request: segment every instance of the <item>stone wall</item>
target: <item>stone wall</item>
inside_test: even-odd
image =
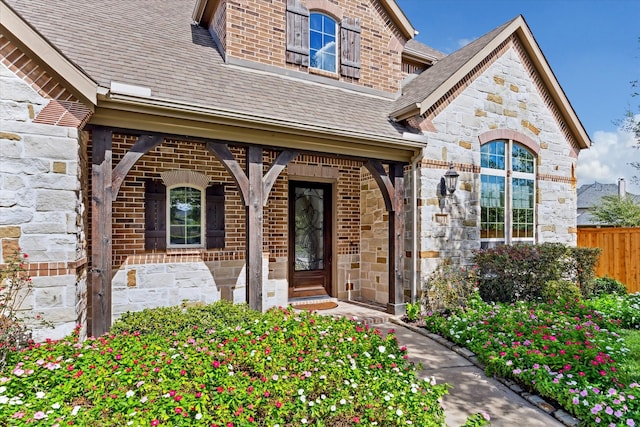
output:
[[[538,243],[547,242],[576,243],[576,194],[574,170],[577,159],[577,147],[560,120],[558,110],[544,90],[542,82],[516,40],[510,40],[498,49],[497,59],[483,64],[470,73],[457,87],[454,96],[430,110],[420,125],[428,139],[426,154],[420,165],[418,194],[419,228],[419,267],[420,281],[424,281],[430,272],[445,258],[460,264],[469,263],[473,250],[480,248],[480,139],[482,135],[505,135],[530,141],[538,149],[535,205],[536,225],[535,238]],[[460,174],[457,191],[451,196],[443,197],[439,195],[439,183],[451,160]]]
[[[56,328],[40,330],[35,322],[35,338],[51,337],[59,338],[72,331],[78,323],[85,324],[86,308],[86,256],[82,243],[83,237],[81,227],[84,208],[79,178],[80,170],[79,154],[81,139],[77,128],[37,123],[35,118],[51,102],[4,65],[0,65],[0,162],[0,262],[6,262],[7,258],[16,251],[27,253],[29,262],[27,267],[33,279],[33,292],[22,304],[26,314],[41,313],[44,319],[53,323]]]

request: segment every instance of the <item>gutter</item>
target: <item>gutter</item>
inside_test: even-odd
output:
[[[244,113],[236,111],[155,98],[134,94],[120,93],[112,91],[100,91],[99,107],[116,110],[133,111],[148,114],[154,114],[154,109],[162,111],[164,116],[177,117],[183,116],[194,121],[194,115],[202,116],[203,120],[211,123],[226,124],[254,129],[267,128],[276,128],[281,132],[290,134],[295,133],[306,135],[310,133],[320,134],[325,138],[336,140],[345,138],[356,139],[374,145],[391,145],[409,150],[416,150],[423,146],[424,142],[412,140],[404,137],[383,136],[376,134],[351,130],[337,129],[329,127],[307,124],[288,120],[284,120]],[[126,106],[131,108],[114,108],[108,105],[109,101],[115,103],[119,106]],[[272,131],[277,129],[266,129]]]

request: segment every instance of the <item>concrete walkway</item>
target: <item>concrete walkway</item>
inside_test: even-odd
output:
[[[577,421],[560,410],[560,418],[566,415],[564,422],[560,422],[551,415],[530,402],[498,380],[486,376],[483,370],[454,350],[427,336],[427,331],[406,326],[399,319],[371,306],[366,306],[362,304],[340,301],[335,309],[318,311],[318,314],[351,318],[378,328],[385,333],[394,330],[399,344],[407,347],[410,360],[423,365],[419,375],[422,379],[434,377],[437,383],[447,383],[452,386],[443,400],[447,424],[452,427],[461,426],[469,415],[479,412],[487,412],[491,418],[491,425],[497,427],[511,427],[519,425],[523,427],[548,427],[568,425],[577,425]],[[556,411],[538,397],[523,394],[530,400],[554,413]],[[464,355],[464,349],[457,350]],[[446,345],[446,340],[438,339]]]

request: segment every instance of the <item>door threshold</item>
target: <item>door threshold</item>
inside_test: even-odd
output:
[[[288,304],[293,305],[315,304],[323,302],[333,302],[337,303],[339,299],[326,295],[319,296],[305,297],[288,298]]]

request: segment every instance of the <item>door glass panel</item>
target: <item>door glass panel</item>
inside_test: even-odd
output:
[[[300,271],[319,270],[324,269],[324,190],[317,188],[303,188],[297,187],[295,190],[295,270]]]

